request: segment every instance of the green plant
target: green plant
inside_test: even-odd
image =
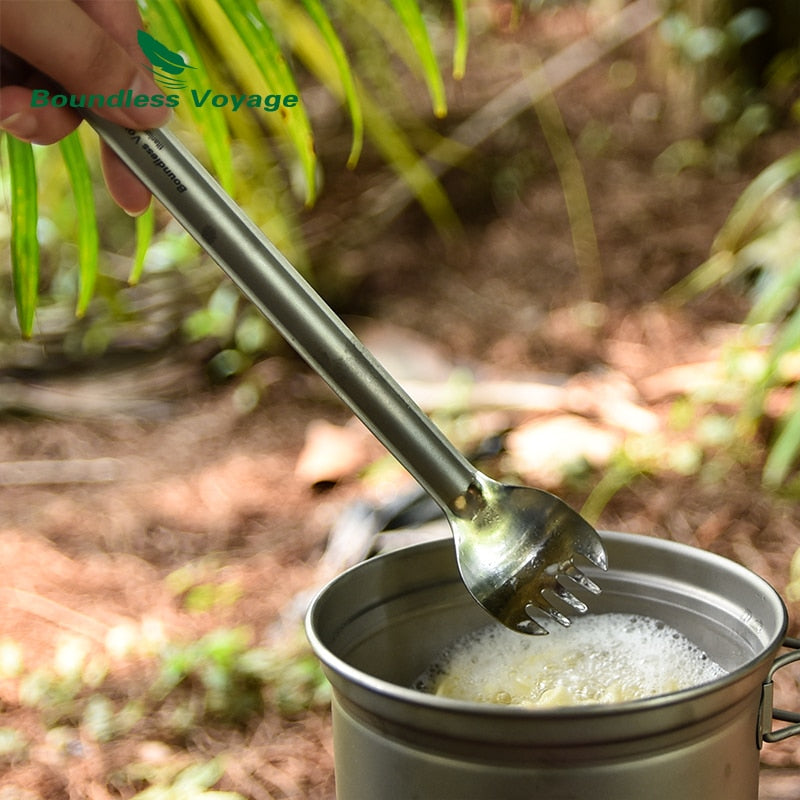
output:
[[[264,677],[258,670],[252,668],[252,657],[248,644],[249,634],[243,629],[220,629],[186,645],[171,643],[161,652],[159,673],[151,689],[151,695],[157,701],[178,700],[181,719],[190,726],[208,718],[219,719],[232,723],[239,723],[262,711],[264,706],[261,691]]]
[[[771,111],[769,105],[757,90],[756,77],[748,73],[746,48],[767,31],[772,23],[770,15],[764,9],[753,6],[737,10],[730,3],[714,4],[691,3],[687,0],[675,0],[659,27],[660,34],[668,49],[670,65],[666,72],[675,71],[673,85],[680,87],[681,96],[675,98],[678,104],[683,103],[690,114],[699,112],[707,124],[714,126],[715,135],[714,149],[719,160],[736,160],[743,148],[771,125]]]
[[[170,573],[165,580],[167,587],[175,596],[180,598],[183,606],[188,612],[201,613],[234,606],[241,596],[242,590],[239,582],[235,580],[226,580],[220,574],[220,567],[213,558],[208,558],[186,564]]]
[[[701,293],[722,285],[736,286],[749,293],[751,304],[742,337],[732,345],[728,357],[730,367],[737,370],[745,387],[739,429],[752,435],[766,413],[770,397],[778,390],[791,390],[791,399],[777,415],[777,434],[771,442],[763,473],[764,483],[772,488],[783,485],[793,470],[800,452],[800,388],[798,366],[800,347],[800,204],[793,185],[800,176],[800,150],[795,150],[767,167],[742,193],[715,239],[709,259],[671,290],[668,297],[677,302],[685,302]]]
[[[786,596],[792,602],[800,602],[800,547],[795,552],[790,563],[789,572],[789,582],[786,589]]]
[[[10,727],[0,727],[0,764],[12,762],[25,756],[29,743],[23,734],[14,728]]]
[[[354,168],[368,138],[385,161],[409,182],[420,204],[438,224],[447,225],[454,219],[447,197],[404,130],[410,115],[406,96],[395,85],[405,78],[395,65],[386,73],[373,68],[390,54],[419,74],[429,92],[434,113],[441,117],[447,108],[442,75],[431,32],[448,15],[431,8],[424,13],[417,0],[393,0],[388,6],[381,0],[276,2],[259,6],[255,0],[139,0],[148,34],[143,41],[165,80],[164,63],[178,71],[187,66],[185,91],[257,95],[296,95],[300,100],[290,113],[240,113],[232,108],[186,102],[179,107],[177,125],[186,139],[279,247],[303,265],[302,245],[295,232],[296,199],[307,206],[314,203],[321,187],[321,171],[314,144],[312,110],[303,101],[303,89],[316,81],[333,96],[350,119],[353,138],[346,163]],[[35,148],[4,135],[12,246],[12,273],[19,328],[27,338],[34,332],[36,307],[44,290],[56,277],[42,269],[50,263],[38,246],[44,214],[62,213],[63,209],[44,209],[38,200],[43,180],[36,163],[46,157]],[[78,247],[76,276],[71,282],[77,316],[85,314],[101,278],[103,242],[99,233],[89,165],[96,163],[93,137],[74,132],[60,147],[77,213],[70,217]],[[146,265],[146,250],[154,235],[156,216],[151,212],[136,221],[136,243],[128,272],[129,281],[138,282]],[[457,76],[464,75],[467,47],[466,0],[452,0],[454,30],[452,71]],[[378,75],[389,85],[372,84],[372,75]]]
[[[248,629],[221,627],[191,641],[164,640],[163,632],[145,631],[144,623],[139,630],[114,629],[108,635],[105,649],[79,635],[68,635],[59,640],[52,660],[25,667],[22,648],[12,639],[0,640],[0,679],[15,691],[6,694],[26,717],[25,733],[9,725],[0,727],[0,770],[37,758],[34,746],[67,758],[83,752],[88,743],[101,749],[121,740],[146,741],[160,748],[161,757],[128,762],[107,776],[108,783],[147,800],[171,800],[187,798],[240,798],[237,794],[214,791],[225,770],[224,756],[208,762],[195,762],[196,731],[233,727],[246,731],[251,722],[260,720],[267,706],[281,715],[295,717],[329,703],[329,687],[301,632],[278,647],[253,646]],[[32,721],[37,720],[41,732],[30,737]],[[183,587],[188,581],[175,579]]]
[[[185,644],[171,643],[160,654],[159,672],[149,694],[159,704],[169,704],[173,709],[172,719],[183,727],[189,728],[209,720],[219,720],[232,724],[242,724],[263,711],[266,698],[284,714],[293,714],[327,702],[327,684],[316,661],[305,646],[293,646],[285,650],[249,646],[250,633],[244,628],[214,630],[196,641]]]
[[[154,776],[151,786],[136,794],[131,800],[200,800],[246,800],[243,796],[236,792],[216,791],[211,788],[219,782],[224,773],[224,760],[217,758],[207,762],[195,764],[182,770],[175,775],[165,779],[160,776]]]

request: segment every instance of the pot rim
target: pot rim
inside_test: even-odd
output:
[[[374,676],[353,666],[330,650],[316,630],[316,619],[328,591],[373,561],[395,558],[411,550],[420,552],[443,547],[448,537],[410,545],[378,555],[354,565],[334,578],[318,591],[309,605],[305,622],[306,634],[314,652],[330,673],[327,677],[335,687],[336,678],[371,694],[378,694],[387,699],[426,708],[435,711],[493,718],[567,721],[585,718],[611,717],[621,714],[646,713],[706,697],[740,682],[766,662],[773,660],[783,641],[788,627],[788,613],[781,597],[767,581],[748,568],[726,557],[685,544],[646,535],[606,531],[601,531],[601,536],[608,541],[618,541],[633,537],[638,540],[658,542],[658,546],[718,565],[724,563],[726,568],[760,584],[766,596],[773,600],[781,616],[780,630],[760,652],[745,663],[720,677],[697,685],[669,693],[611,704],[585,704],[541,709],[467,701],[433,695]]]

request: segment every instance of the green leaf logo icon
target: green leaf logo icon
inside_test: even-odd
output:
[[[193,69],[180,53],[174,52],[143,30],[138,30],[137,35],[139,46],[150,62],[153,74],[163,83],[172,88],[184,88],[186,83],[171,76],[178,76],[186,69]]]

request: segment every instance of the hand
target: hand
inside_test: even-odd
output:
[[[137,43],[137,31],[142,25],[135,0],[0,0],[0,42],[3,58],[0,76],[0,128],[20,139],[40,144],[51,144],[69,134],[82,121],[77,112],[67,107],[31,107],[32,89],[48,88],[52,93],[111,95],[131,88],[136,95],[162,93],[142,66],[144,59]],[[103,146],[101,156],[106,183],[113,198],[127,212],[135,215],[147,209],[150,193],[108,148]],[[171,114],[165,107],[117,108],[104,106],[93,108],[100,115],[123,126],[144,129],[163,125]]]

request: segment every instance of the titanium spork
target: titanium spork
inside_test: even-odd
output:
[[[601,569],[608,568],[605,551],[599,535],[582,517],[554,495],[537,489],[501,484],[478,472],[453,446],[285,258],[186,149],[165,129],[138,131],[122,128],[85,110],[85,116],[97,132],[315,370],[440,505],[452,528],[460,573],[471,595],[493,616],[510,628],[523,633],[547,633],[534,618],[538,611],[566,626],[570,612],[584,613],[588,607],[572,592],[578,587],[597,594],[601,589],[582,572],[575,559],[579,557]]]

